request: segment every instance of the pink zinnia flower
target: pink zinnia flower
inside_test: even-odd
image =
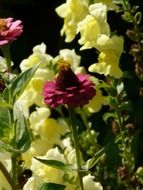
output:
[[[94,87],[94,83],[89,80],[89,75],[85,74],[79,74],[75,75],[73,71],[70,68],[70,66],[68,62],[62,61],[60,64],[60,70],[56,79],[54,80],[56,81],[49,81],[45,83],[44,88],[44,93],[43,91],[44,97],[44,102],[49,105],[53,108],[55,108],[60,105],[64,105],[65,104],[71,107],[74,107],[83,105],[88,103],[90,99],[94,98],[93,97],[96,93],[96,91]]]
[[[23,31],[23,26],[21,21],[19,20],[13,21],[13,18],[9,18],[5,19],[3,18],[1,19],[0,20],[0,46],[6,45],[10,43],[15,40],[16,40],[17,37],[20,36]]]

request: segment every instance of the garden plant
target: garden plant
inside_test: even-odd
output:
[[[23,35],[24,26],[24,22],[11,17],[5,18],[0,18],[0,47],[2,56],[0,58],[0,190],[143,190],[143,152],[142,148],[143,122],[143,33],[142,10],[143,6],[135,5],[129,0],[65,0],[65,2],[57,7],[55,11],[64,24],[59,32],[67,45],[74,41],[75,47],[59,49],[59,53],[55,56],[48,54],[46,47],[46,42],[42,42],[33,47],[31,54],[19,63],[19,70],[13,69],[15,64],[11,55],[11,47],[15,41]],[[118,23],[113,22],[113,17],[118,19]]]

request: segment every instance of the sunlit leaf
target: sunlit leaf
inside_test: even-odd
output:
[[[142,13],[138,11],[135,15],[134,18],[134,19],[138,25],[141,21],[142,17]]]
[[[68,164],[64,164],[63,162],[56,160],[49,160],[51,159],[47,160],[49,159],[45,160],[47,159],[42,159],[35,157],[35,159],[36,159],[42,163],[49,166],[59,169],[65,171],[72,170],[76,169],[73,167],[73,165]]]
[[[11,83],[8,87],[4,90],[3,95],[4,98],[7,102],[12,103],[16,100],[15,99],[19,97],[23,92],[29,82],[34,74],[38,67],[38,66],[31,68],[22,73],[19,74]]]
[[[105,123],[108,123],[108,120],[111,118],[116,118],[116,114],[112,112],[107,112],[103,115],[103,119]]]
[[[86,164],[83,166],[82,167],[83,169],[88,171],[90,169],[99,161],[105,152],[105,148],[103,148],[97,152],[91,159],[87,160]]]
[[[4,107],[1,107],[0,112],[0,135],[2,136],[5,130],[11,127],[11,117],[9,109]]]
[[[16,104],[14,106],[13,116],[14,114],[15,127],[15,131],[14,142],[17,149],[21,152],[25,152],[30,146],[31,142],[31,138],[30,133],[27,127],[27,122],[25,118],[21,108],[20,105]]]

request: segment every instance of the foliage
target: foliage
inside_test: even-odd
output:
[[[58,55],[54,57],[46,52],[46,44],[42,42],[34,47],[31,55],[23,60],[19,65],[20,72],[13,71],[13,63],[10,57],[10,46],[22,32],[23,26],[19,20],[15,21],[10,18],[4,19],[0,19],[0,41],[3,57],[0,57],[0,189],[9,190],[71,190],[115,190],[123,189],[128,190],[143,190],[142,144],[143,100],[143,42],[142,19],[142,12],[139,5],[135,4],[128,0],[65,0],[67,1],[55,9],[57,15],[63,19],[63,25],[61,29],[61,35],[64,36],[65,42],[72,43],[73,39],[77,46],[75,49],[60,49]],[[112,16],[118,17],[119,23],[124,25],[124,31],[118,28],[115,22],[112,23]],[[43,91],[48,83],[48,87],[46,93]],[[51,107],[51,101],[56,101],[52,103],[55,107]],[[92,53],[95,60],[92,62]],[[87,65],[84,64],[86,56]],[[62,62],[62,66],[58,63]],[[87,89],[91,89],[90,93]]]

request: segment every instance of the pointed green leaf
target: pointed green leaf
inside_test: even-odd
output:
[[[0,107],[3,107],[12,108],[11,104],[6,103],[8,102],[2,101],[0,103]]]
[[[13,116],[14,114],[15,128],[15,134],[14,139],[15,147],[21,152],[25,152],[30,146],[31,142],[31,138],[30,133],[27,127],[27,122],[25,118],[21,108],[19,104],[17,102],[15,105],[14,103]]]
[[[64,190],[65,188],[65,186],[60,184],[50,183],[44,183],[41,185],[40,186],[37,190]]]
[[[11,125],[11,117],[9,109],[5,107],[1,107],[0,110],[0,136],[2,137],[5,133],[7,129],[10,129]]]
[[[128,111],[133,111],[133,103],[131,101],[128,101],[124,102],[119,106],[121,110]]]
[[[122,81],[121,83],[117,85],[117,91],[118,95],[121,94],[124,89],[124,83]]]
[[[42,163],[49,166],[59,169],[65,171],[72,170],[76,169],[72,166],[74,165],[67,164],[64,164],[63,162],[56,160],[50,160],[49,158],[49,160],[37,158],[35,156],[35,160],[36,159]]]
[[[138,11],[135,15],[134,18],[135,22],[138,24],[140,24],[142,17],[142,13]]]
[[[14,152],[15,152],[10,144],[11,143],[5,142],[2,140],[0,140],[0,151]]]
[[[29,82],[33,76],[39,65],[38,66],[31,68],[22,73],[19,74],[11,83],[4,91],[3,94],[4,99],[8,102],[11,103],[13,103],[15,99],[19,97],[23,92]]]
[[[105,148],[103,148],[97,152],[91,159],[87,160],[86,164],[83,166],[82,167],[83,169],[88,171],[90,169],[99,161],[105,152]]]
[[[108,112],[103,115],[103,119],[105,123],[108,123],[108,119],[111,118],[116,118],[116,114],[112,112]]]
[[[8,103],[4,100],[2,96],[0,96],[0,109],[2,107],[11,108],[12,110],[12,105]]]

